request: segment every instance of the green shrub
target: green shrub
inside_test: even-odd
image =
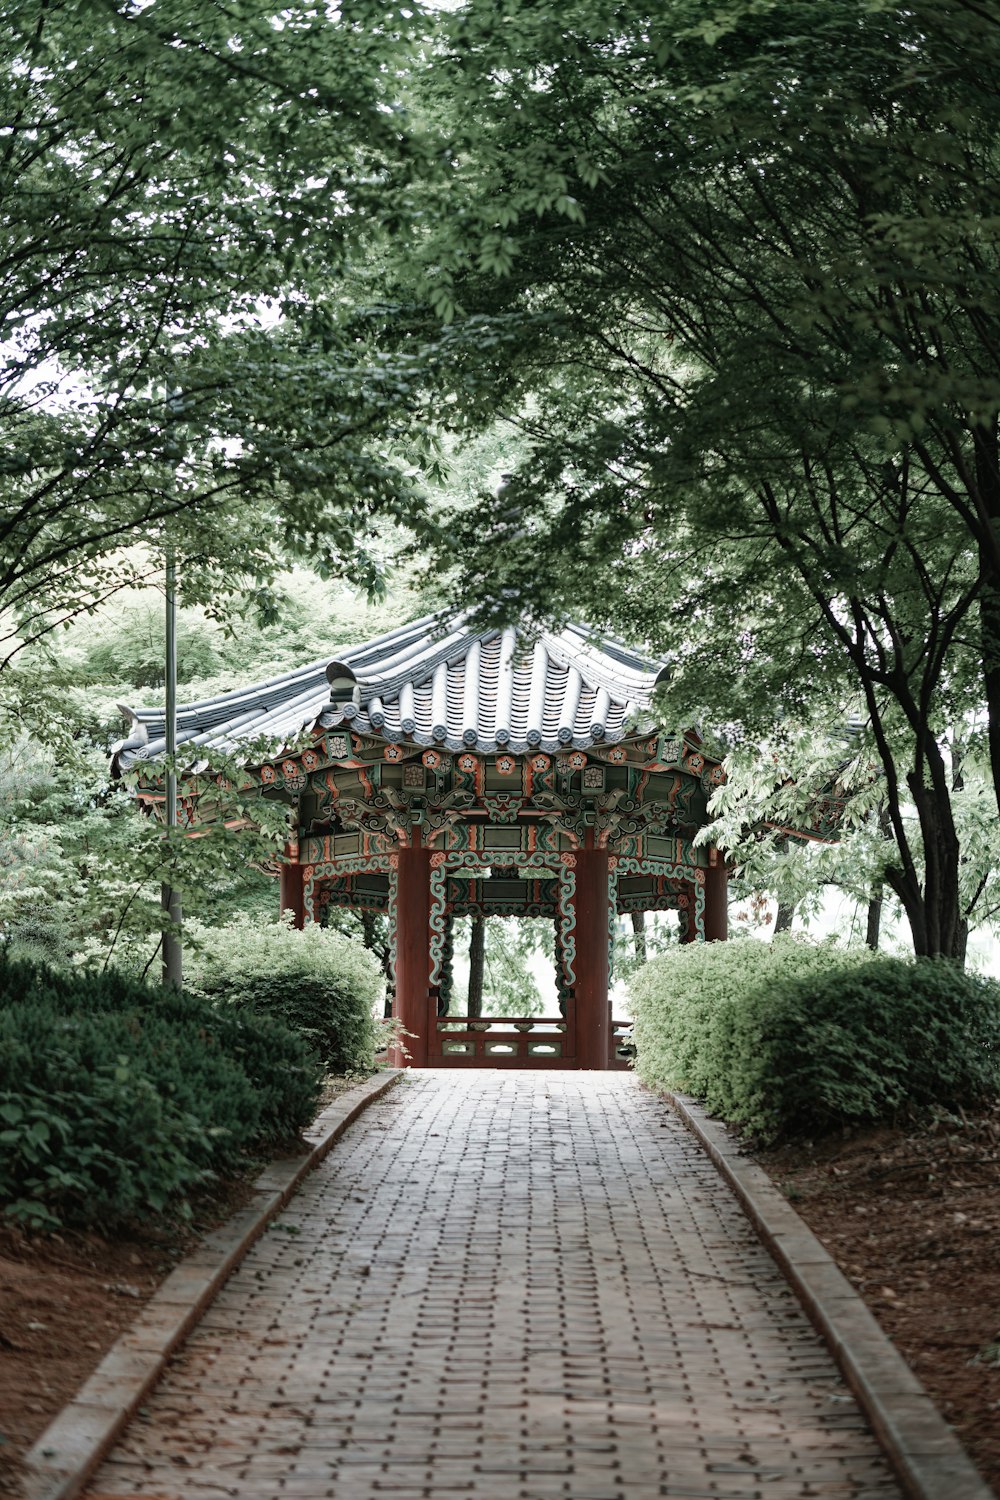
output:
[[[320,1072],[302,1040],[275,1022],[216,1009],[199,997],[151,989],[116,974],[57,973],[41,965],[0,961],[0,1204],[10,1216],[46,1225],[113,1225],[145,1212],[184,1211],[189,1190],[215,1173],[239,1170],[251,1152],[295,1133],[312,1119],[319,1098]]]
[[[729,1094],[736,1106],[731,1116],[766,1139],[802,1132],[819,1134],[844,1125],[890,1121],[899,1114],[935,1104],[950,1109],[975,1106],[1000,1095],[1000,984],[965,972],[947,960],[872,958],[867,963],[776,985],[749,995],[734,1026],[733,1055],[737,1061]]]
[[[194,928],[196,950],[190,959],[191,987],[216,1002],[226,1002],[241,1012],[279,1020],[306,1039],[329,1072],[340,1073],[371,1070],[383,1031],[374,1013],[380,1008],[384,982],[379,963],[361,944],[337,932],[311,924],[299,932],[283,921],[264,925],[240,918],[222,928]]]
[[[148,1026],[152,1020],[161,1020],[181,1032],[189,1032],[200,1049],[222,1053],[238,1064],[254,1088],[260,1140],[273,1141],[295,1135],[314,1118],[320,1094],[321,1076],[312,1051],[295,1031],[277,1019],[207,1002],[203,995],[148,986],[121,972],[54,971],[42,965],[0,963],[0,1007],[9,999],[30,994],[48,997],[58,1009],[93,1014],[110,1011],[133,1014],[133,1025]]]
[[[703,1099],[725,1085],[734,1064],[731,1056],[734,1022],[749,993],[760,987],[829,971],[832,966],[864,961],[870,954],[837,949],[831,944],[815,944],[789,934],[779,934],[769,944],[745,938],[723,943],[697,943],[678,946],[645,965],[632,979],[630,992],[635,1019],[636,1069],[651,1087],[681,1089]],[[722,1114],[729,1109],[716,1102]]]
[[[1000,987],[943,961],[905,962],[782,936],[769,945],[750,941],[687,946],[654,961],[637,975],[632,987],[636,1019],[637,1071],[649,1085],[693,1092],[713,1112],[769,1141],[783,1134],[818,1133],[848,1124],[890,1120],[901,1110],[936,1103],[948,1108],[971,1104],[1000,1093]]]

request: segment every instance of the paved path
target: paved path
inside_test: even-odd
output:
[[[708,1159],[667,1108],[624,1073],[456,1071],[411,1073],[349,1131],[228,1283],[139,1420],[98,1473],[87,1496],[171,1500],[426,1500],[556,1500],[645,1500],[649,1497],[886,1500],[899,1492],[825,1350]]]

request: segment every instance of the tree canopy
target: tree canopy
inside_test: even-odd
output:
[[[584,609],[670,653],[676,666],[671,698],[749,727],[802,709],[816,689],[848,699],[858,687],[884,773],[894,845],[884,871],[908,913],[918,952],[959,954],[964,944],[958,836],[944,735],[971,737],[983,713],[1000,795],[1000,540],[998,235],[991,188],[1000,140],[1000,20],[970,0],[900,5],[889,0],[741,0],[714,11],[688,0],[652,12],[584,0],[553,10],[511,3],[450,13],[440,63],[426,84],[455,122],[451,190],[463,210],[420,250],[440,271],[434,288],[401,257],[392,334],[406,341],[435,318],[448,320],[434,377],[451,398],[455,425],[478,430],[503,414],[529,442],[499,505],[491,496],[454,523],[461,593],[511,608]]]
[[[426,508],[409,459],[430,459],[441,430],[511,457],[502,496],[482,493],[439,526],[435,568],[484,613],[579,613],[668,655],[674,668],[663,715],[703,718],[735,742],[801,721],[863,719],[885,783],[873,887],[884,877],[904,905],[919,953],[960,955],[970,906],[962,800],[971,771],[987,763],[1000,800],[1000,225],[991,188],[1000,145],[1000,18],[976,0],[682,0],[644,10],[602,0],[399,9],[363,0],[336,8],[87,0],[26,8],[0,0],[6,122],[0,142],[0,607],[10,648],[143,574],[170,531],[190,600],[217,612],[223,596],[267,579],[288,547],[300,547],[325,571],[377,583],[373,529],[381,516],[425,530]]]
[[[0,256],[0,610],[3,655],[151,568],[135,543],[161,544],[168,524],[189,599],[209,603],[272,572],[284,547],[301,546],[320,567],[374,583],[378,568],[365,543],[374,517],[420,514],[411,484],[387,447],[411,401],[412,372],[403,356],[388,359],[343,329],[339,289],[355,240],[387,232],[407,212],[407,185],[423,161],[422,139],[398,101],[396,79],[419,19],[411,10],[353,0],[333,10],[293,4],[278,10],[257,0],[226,8],[207,0],[136,4],[89,0],[1,4]]]

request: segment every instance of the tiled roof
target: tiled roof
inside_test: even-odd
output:
[[[462,615],[431,615],[265,683],[178,708],[178,745],[232,754],[251,742],[273,741],[275,748],[293,741],[304,731],[345,725],[387,740],[489,752],[501,747],[517,752],[538,748],[549,750],[614,742],[639,722],[651,728],[648,711],[653,688],[663,674],[663,666],[603,637],[600,641],[584,628],[572,625],[522,641],[515,629],[470,632]],[[124,709],[133,721],[133,733],[115,752],[114,769],[122,772],[138,759],[150,759],[165,751],[163,708]]]

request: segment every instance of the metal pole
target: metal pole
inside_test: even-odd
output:
[[[166,779],[166,823],[168,838],[177,825],[177,783],[176,770],[177,736],[176,696],[177,676],[176,625],[176,573],[173,543],[168,536],[165,547],[166,579],[166,638],[165,661],[166,703],[165,727],[166,753],[168,764]],[[180,894],[166,881],[161,887],[161,906],[164,919],[172,930],[165,926],[162,937],[162,982],[164,987],[182,988],[182,941],[180,931],[182,916]]]

